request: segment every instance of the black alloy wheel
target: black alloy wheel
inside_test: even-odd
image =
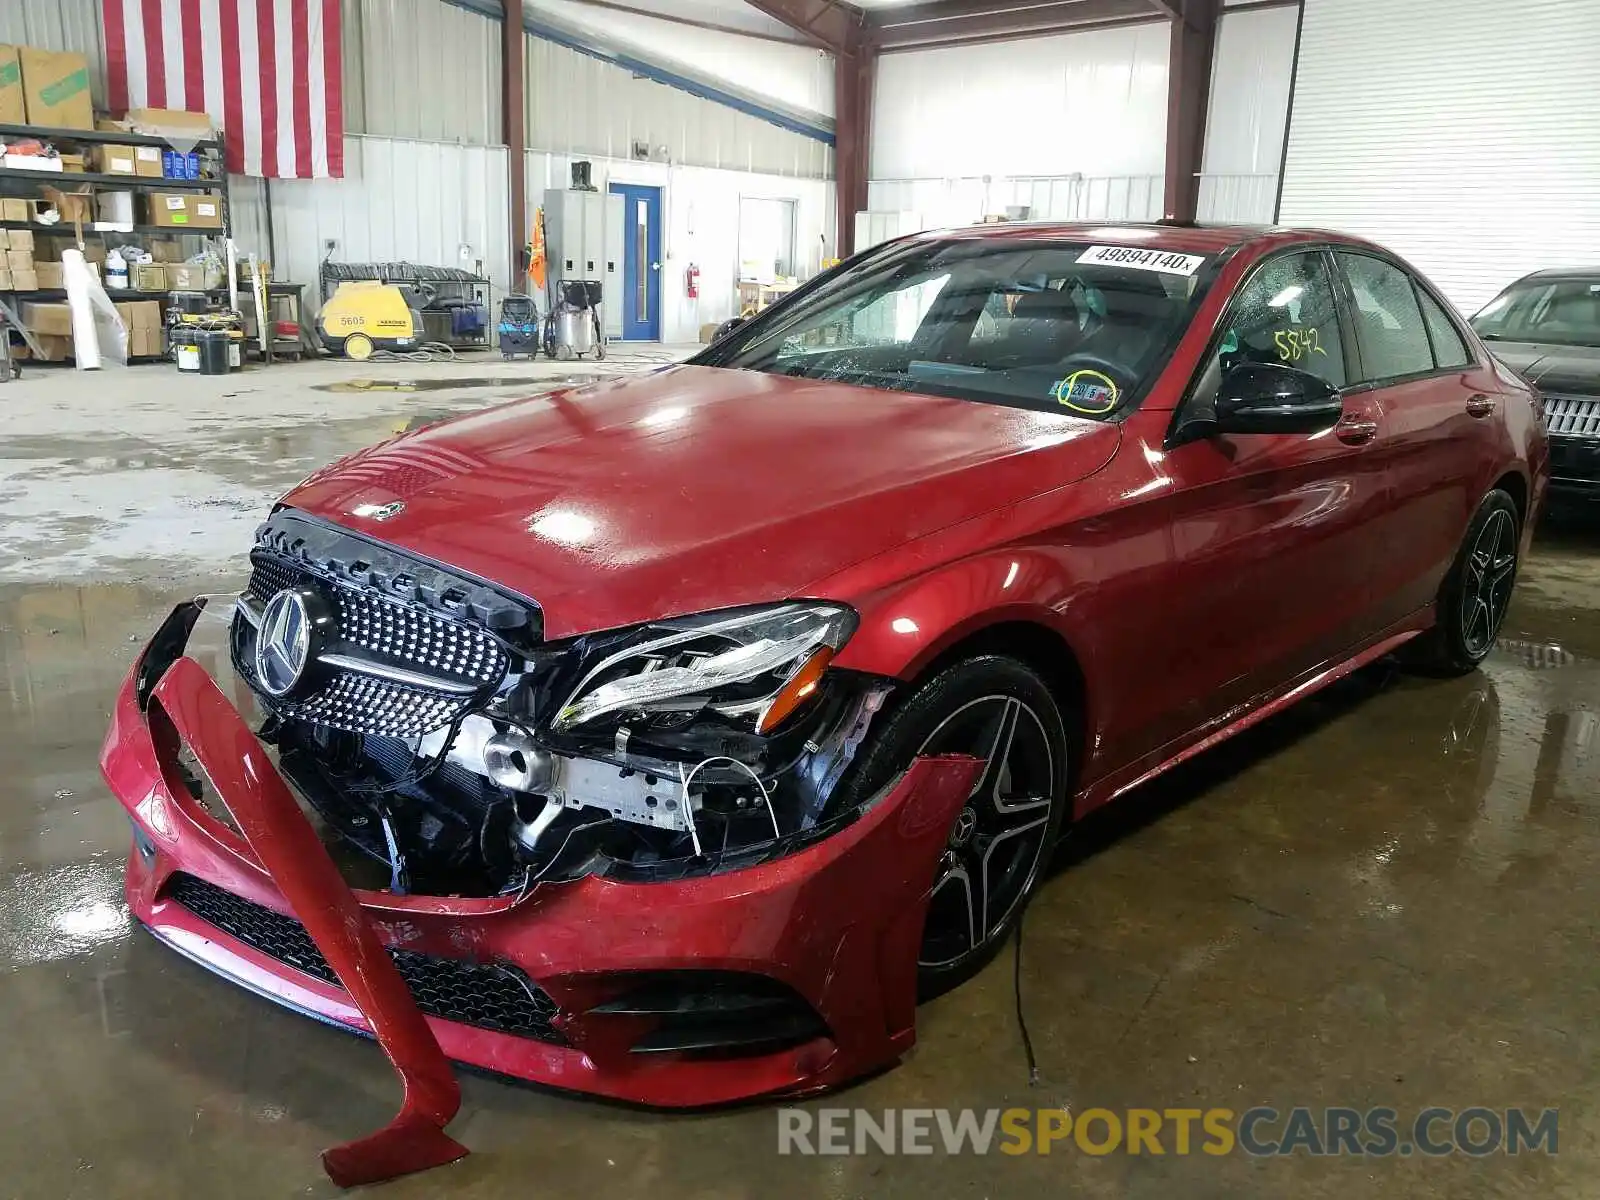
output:
[[[1056,767],[1045,725],[1034,709],[1013,695],[993,694],[970,701],[949,715],[924,742],[917,755],[962,754],[983,759],[984,768],[968,802],[955,819],[931,892],[918,968],[927,973],[959,968],[963,959],[984,947],[992,933],[1007,928],[1036,876],[1045,849],[1052,811],[1056,808]]]
[[[1513,514],[1501,508],[1495,508],[1483,524],[1465,562],[1465,574],[1460,599],[1462,607],[1460,618],[1465,648],[1474,657],[1485,655],[1492,646],[1508,609],[1517,565],[1518,534]]]
[[[1516,504],[1507,492],[1495,488],[1484,498],[1466,531],[1456,557],[1441,586],[1437,602],[1435,627],[1408,647],[1405,656],[1417,668],[1434,674],[1457,675],[1472,671],[1492,651],[1510,606],[1519,564],[1521,521]]]
[[[952,824],[930,891],[919,962],[919,994],[930,999],[977,973],[1005,941],[1049,861],[1068,806],[1068,745],[1063,717],[1050,690],[1033,670],[1015,659],[985,655],[960,662],[935,675],[888,714],[840,790],[846,802],[872,794],[922,755],[959,754],[980,758],[984,765],[974,789]]]

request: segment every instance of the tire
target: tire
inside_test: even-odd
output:
[[[1050,860],[1069,802],[1068,737],[1062,713],[1048,686],[1028,665],[1008,657],[986,655],[963,660],[939,672],[889,712],[839,788],[839,803],[856,804],[895,779],[920,753],[965,752],[988,758],[1009,724],[1008,753],[1000,771],[989,761],[972,797],[956,819],[929,896],[918,969],[919,998],[929,1000],[975,975],[1003,946]]]
[[[1448,676],[1468,674],[1477,667],[1492,649],[1510,603],[1519,564],[1521,524],[1516,504],[1506,491],[1495,488],[1483,499],[1469,526],[1438,594],[1436,626],[1415,641],[1407,657],[1411,665],[1424,673]]]
[[[365,361],[371,358],[375,348],[373,342],[365,333],[355,333],[346,337],[342,347],[344,355],[348,358],[355,361]]]

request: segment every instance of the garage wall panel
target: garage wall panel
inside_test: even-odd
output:
[[[344,25],[346,132],[491,146],[503,142],[499,95],[502,29],[498,21],[441,0],[342,0]]]
[[[1198,211],[1201,220],[1270,224],[1273,219],[1293,72],[1298,10],[1297,6],[1224,13],[1219,21],[1209,102]]]
[[[1284,222],[1324,225],[1372,237],[1411,259],[1460,307],[1471,312],[1513,279],[1540,266],[1591,265],[1600,260],[1600,38],[1600,4],[1568,0],[1411,0],[1306,0],[1280,216]]]
[[[1169,33],[1164,21],[1119,28],[964,47],[886,54],[880,60],[875,98],[871,176],[876,179],[952,178],[988,175],[1023,176],[1059,175],[1118,176],[1158,174],[1164,169]]]
[[[506,153],[503,147],[477,147],[398,139],[346,136],[345,143],[347,175],[344,180],[278,180],[271,183],[271,220],[276,253],[275,276],[305,285],[308,314],[316,309],[318,272],[328,238],[338,242],[333,256],[340,261],[400,261],[475,269],[480,262],[499,289],[507,287],[510,253],[507,215],[510,201]],[[259,180],[233,180],[234,218],[242,250],[266,254],[264,188]],[[463,243],[470,248],[470,259],[459,257]]]
[[[525,44],[528,145],[556,153],[634,159],[636,142],[646,148],[649,160],[665,163],[820,179],[833,175],[833,148],[820,141],[782,128],[760,118],[655,81],[557,43],[529,35]]]
[[[696,73],[721,81],[746,92],[827,117],[834,114],[833,60],[820,49],[694,27],[642,15],[565,0],[533,0],[527,6],[530,16],[549,15],[572,27],[588,31],[612,45],[666,66],[676,62]],[[734,19],[766,29],[783,28],[740,2],[743,13],[733,14],[679,2],[672,7],[691,19],[707,19],[718,24]]]
[[[100,0],[0,0],[0,43],[29,45],[49,50],[77,52],[85,55],[88,61],[92,95],[96,104],[103,106],[106,99],[100,11]]]

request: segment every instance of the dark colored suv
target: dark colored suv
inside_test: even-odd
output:
[[[1495,355],[1543,391],[1545,418],[1550,444],[1552,497],[1600,499],[1600,269],[1540,271],[1514,282],[1470,321]]]

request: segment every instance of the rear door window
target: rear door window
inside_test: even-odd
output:
[[[1340,252],[1336,255],[1348,280],[1354,301],[1353,321],[1362,365],[1362,382],[1373,383],[1432,372],[1436,365],[1423,314],[1410,276],[1387,261],[1365,255]]]
[[[1416,291],[1430,338],[1437,366],[1442,369],[1465,367],[1470,362],[1470,356],[1462,337],[1437,301],[1419,286]]]

